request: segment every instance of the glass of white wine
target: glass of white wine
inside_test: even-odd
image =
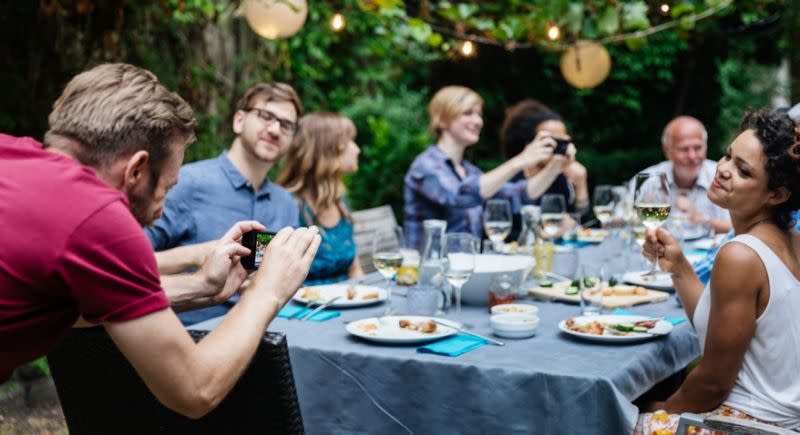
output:
[[[541,233],[544,238],[551,241],[557,237],[561,232],[565,214],[567,210],[566,206],[566,202],[563,195],[559,194],[547,194],[542,196],[540,201],[541,215]]]
[[[492,249],[497,253],[501,252],[501,248],[504,241],[511,231],[512,223],[511,205],[507,199],[491,199],[486,202],[483,213],[483,221],[485,233],[492,243]]]
[[[373,265],[386,280],[387,298],[387,305],[385,315],[392,315],[391,284],[391,279],[396,275],[398,268],[402,265],[403,257],[401,250],[405,245],[404,235],[401,227],[395,227],[391,229],[377,229],[373,235],[372,252]]]
[[[665,172],[656,172],[654,173],[639,173],[636,177],[636,187],[634,199],[634,207],[641,223],[648,229],[655,230],[661,226],[669,217],[671,209],[669,185]],[[655,259],[651,270],[643,274],[643,276],[652,276],[661,272],[658,265],[658,252],[656,251]]]
[[[447,260],[447,267],[445,271],[445,277],[452,286],[455,293],[455,297],[456,309],[455,313],[457,320],[461,321],[461,289],[473,273],[475,266],[476,246],[475,239],[471,234],[465,233],[447,233],[445,239],[443,253]]]
[[[605,229],[614,217],[614,209],[618,199],[617,194],[614,190],[614,186],[608,185],[598,185],[595,189],[593,203],[593,211],[597,220],[601,223],[601,227]]]

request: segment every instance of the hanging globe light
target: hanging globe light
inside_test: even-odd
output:
[[[292,36],[302,27],[306,19],[308,10],[306,0],[246,0],[245,7],[245,17],[252,30],[262,37],[273,40]]]
[[[561,71],[567,82],[576,87],[583,89],[594,88],[600,84],[606,79],[610,72],[611,66],[611,59],[609,54],[604,46],[593,41],[585,40],[580,40],[568,48],[562,55],[560,63]]]

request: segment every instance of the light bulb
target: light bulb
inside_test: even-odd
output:
[[[670,6],[667,4],[665,3],[660,5],[660,10],[664,15],[668,14],[670,10]]]
[[[331,29],[336,32],[340,32],[344,29],[346,25],[346,21],[343,15],[339,13],[335,13],[332,17],[329,24]]]
[[[465,57],[469,57],[475,54],[475,49],[474,44],[470,41],[464,41],[461,46],[461,52]]]
[[[547,32],[547,36],[549,40],[554,41],[558,40],[560,37],[560,29],[556,24],[552,24],[548,27]]]

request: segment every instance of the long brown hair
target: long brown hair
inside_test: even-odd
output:
[[[317,213],[333,206],[337,207],[343,218],[349,219],[349,215],[342,201],[342,197],[345,191],[341,172],[340,158],[350,141],[355,139],[357,129],[350,119],[335,113],[318,112],[307,114],[300,118],[297,132],[290,147],[277,182],[295,195],[298,200],[307,199],[312,209]],[[304,219],[310,224],[315,223],[313,217],[307,215],[301,206]]]

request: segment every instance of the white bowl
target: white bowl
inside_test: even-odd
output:
[[[512,314],[498,314],[490,317],[490,324],[495,335],[507,338],[526,338],[535,335],[540,320],[538,316],[531,314],[514,313]]]
[[[525,314],[531,314],[536,315],[539,310],[537,306],[526,304],[521,304],[512,303],[508,304],[500,304],[496,305],[491,308],[491,314],[512,314],[516,313]]]
[[[475,259],[475,268],[473,273],[469,280],[465,283],[462,289],[462,303],[469,305],[488,305],[488,292],[490,284],[494,276],[504,273],[513,273],[515,282],[521,283],[523,272],[527,269],[533,267],[534,261],[533,257],[529,256],[484,254],[478,254]]]

